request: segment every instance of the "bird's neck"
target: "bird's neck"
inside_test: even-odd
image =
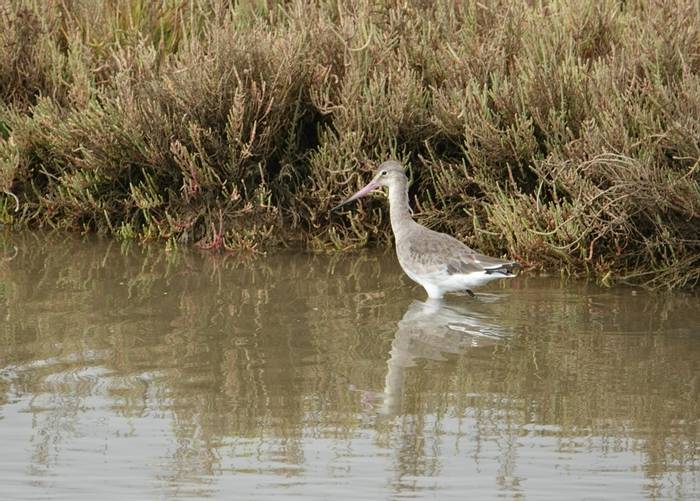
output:
[[[391,224],[394,235],[398,237],[406,227],[410,225],[413,221],[409,207],[408,194],[408,185],[406,181],[392,185],[389,189],[390,215]]]

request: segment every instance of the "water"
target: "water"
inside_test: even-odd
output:
[[[172,256],[161,249],[31,235],[0,235],[0,481],[3,499],[180,499],[208,497],[224,499],[491,499],[495,498],[578,499],[700,498],[700,297],[686,293],[654,294],[630,288],[603,289],[580,282],[524,276],[486,288],[477,298],[453,297],[441,305],[424,301],[424,292],[403,276],[391,252],[332,257],[286,253],[256,260],[184,252]]]

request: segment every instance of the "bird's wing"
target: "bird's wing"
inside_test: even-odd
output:
[[[433,231],[426,228],[421,228],[421,234],[415,235],[399,254],[400,259],[410,260],[414,268],[419,267],[422,273],[436,273],[445,272],[450,275],[457,274],[466,274],[476,272],[502,271],[507,273],[517,267],[517,263],[479,254],[458,240],[449,235]]]
[[[441,273],[466,273],[484,270],[475,260],[476,253],[471,249],[456,239],[448,235],[424,228],[420,228],[420,232],[411,236],[406,244],[399,249],[399,259],[411,263],[412,268],[424,274]]]

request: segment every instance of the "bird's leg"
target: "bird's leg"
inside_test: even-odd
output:
[[[473,298],[474,296],[475,298],[475,296],[474,292],[469,289],[465,289],[465,291],[469,296]]]

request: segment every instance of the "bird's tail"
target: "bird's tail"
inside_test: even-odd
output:
[[[497,266],[484,269],[486,274],[500,274],[508,276],[514,275],[516,271],[522,267],[516,262],[508,262]]]

